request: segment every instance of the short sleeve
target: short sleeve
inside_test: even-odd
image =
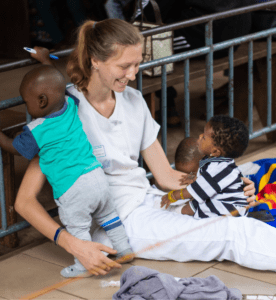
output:
[[[240,172],[233,161],[228,162],[213,162],[209,164],[207,168],[203,168],[200,173],[200,175],[197,180],[187,187],[188,192],[199,202],[201,203],[209,198],[211,198],[215,195],[222,192],[228,187],[239,180]]]
[[[30,130],[28,126],[24,126],[23,128],[23,132],[14,139],[12,144],[13,144],[14,147],[21,155],[30,160],[38,153],[40,149],[39,148],[33,135]]]
[[[72,99],[73,99],[74,102],[77,107],[79,107],[80,100],[75,96],[73,95],[69,92],[68,91],[67,89],[65,92],[66,95]]]
[[[153,143],[157,138],[160,127],[160,126],[153,118],[148,107],[146,102],[142,96],[141,94],[142,100],[143,109],[144,117],[144,121],[143,134],[142,139],[140,152],[146,149],[151,145],[153,144]]]

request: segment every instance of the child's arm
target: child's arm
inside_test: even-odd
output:
[[[12,143],[13,143],[13,139],[8,137],[4,133],[0,131],[0,147],[4,149],[6,151],[15,155],[21,155],[14,147]]]
[[[161,209],[164,205],[165,207],[165,209],[167,209],[171,203],[178,201],[176,200],[187,199],[192,198],[191,194],[185,189],[187,188],[179,190],[171,191],[167,194],[162,197],[161,205]]]

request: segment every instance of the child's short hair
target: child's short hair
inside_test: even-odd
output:
[[[214,132],[212,136],[215,146],[220,147],[225,153],[225,157],[234,158],[240,157],[244,152],[248,146],[249,138],[249,132],[247,128],[244,123],[236,118],[234,118],[224,115],[217,115],[219,116],[214,116],[210,119],[209,123],[212,128]]]
[[[175,157],[175,163],[186,163],[191,161],[196,158],[196,159],[200,160],[202,157],[198,149],[197,142],[198,139],[193,137],[189,137],[185,138],[181,141],[176,150]]]

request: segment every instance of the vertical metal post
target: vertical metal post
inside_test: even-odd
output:
[[[272,39],[271,35],[267,37],[267,126],[271,126],[272,122],[272,56],[271,49],[272,43],[271,45]]]
[[[28,112],[26,108],[26,120],[27,124],[31,122],[32,120],[32,118]]]
[[[0,190],[1,210],[2,226],[2,230],[7,230],[7,224],[6,207],[5,195],[4,182],[3,165],[2,152],[1,147],[0,150]]]
[[[234,56],[234,52],[233,47],[232,45],[229,49],[229,77],[228,94],[228,98],[229,116],[232,117],[234,116],[234,62],[233,64]]]
[[[210,20],[205,26],[205,42],[206,46],[209,46],[210,48],[209,52],[206,57],[206,93],[207,105],[206,103],[207,109],[207,122],[212,117],[214,113],[213,102],[213,35],[212,20]]]
[[[248,53],[248,111],[249,129],[249,134],[252,134],[253,132],[253,41],[251,41],[249,42]]]
[[[142,94],[142,71],[139,71],[137,75],[137,88]],[[141,153],[139,156],[138,163],[140,167],[143,167],[143,156],[142,158]]]
[[[167,78],[166,69],[166,65],[163,65],[162,68],[162,78],[161,85],[162,95],[161,104],[162,122],[161,126],[162,134],[162,146],[165,153],[166,155],[167,153],[167,84],[166,82]]]
[[[185,130],[185,137],[189,137],[190,135],[190,103],[189,84],[189,59],[186,59],[184,63],[184,73],[185,77],[184,82],[184,112]]]
[[[142,94],[142,71],[139,71],[137,75],[137,88]]]

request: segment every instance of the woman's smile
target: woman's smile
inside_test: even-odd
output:
[[[128,84],[128,80],[123,80],[117,79],[121,85],[126,86]]]

